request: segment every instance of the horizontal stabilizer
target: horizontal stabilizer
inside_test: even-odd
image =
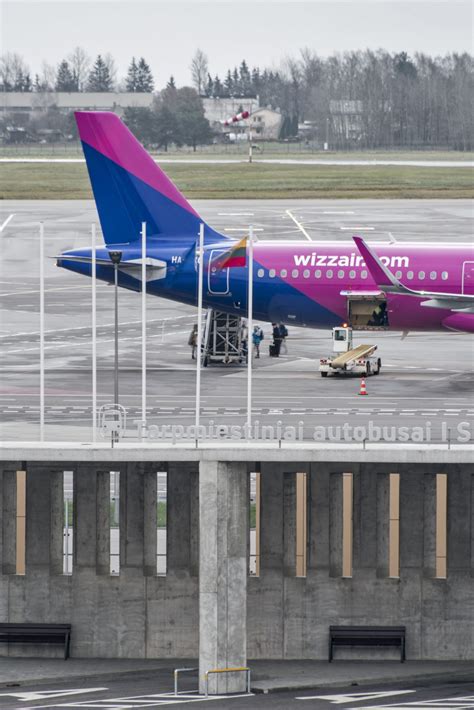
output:
[[[167,263],[158,259],[146,257],[146,266],[147,280],[156,280],[165,278],[167,270]],[[141,258],[127,261],[121,261],[118,267],[119,271],[125,271],[137,279],[141,276],[142,264]],[[58,266],[61,266],[63,261],[70,261],[80,263],[88,264],[92,265],[92,257],[83,255],[68,255],[66,254],[55,257]],[[96,258],[96,266],[107,267],[112,267],[113,263],[110,259]]]

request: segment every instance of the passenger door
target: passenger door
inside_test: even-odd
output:
[[[209,293],[219,295],[226,295],[229,291],[229,268],[222,269],[218,269],[215,263],[218,259],[220,255],[227,251],[226,249],[211,249],[208,265],[208,287]]]

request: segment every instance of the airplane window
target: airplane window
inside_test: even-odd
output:
[[[339,270],[337,274],[339,279],[343,279],[345,275],[345,272],[343,270]]]
[[[424,280],[426,275],[424,271],[419,271],[418,273],[418,277],[420,280]]]
[[[306,268],[303,272],[303,277],[305,278],[309,278],[310,274],[310,271],[307,269]]]
[[[407,272],[406,277],[409,280],[413,280],[414,276],[414,272],[410,270],[410,271]]]
[[[350,279],[354,279],[356,277],[356,273],[355,270],[351,270],[349,273],[349,275]]]
[[[321,278],[322,273],[320,269],[316,270],[314,276],[315,274],[315,278]]]
[[[430,271],[430,279],[432,280],[436,280],[437,276],[437,272],[436,271],[432,271],[431,273]]]
[[[361,277],[362,279],[366,279],[368,275],[368,272],[366,270],[362,270],[361,273]]]
[[[275,269],[270,269],[269,272],[269,276],[270,278],[274,278],[276,274],[276,273]]]
[[[441,275],[442,280],[447,280],[448,278],[448,272],[444,271],[443,271]]]
[[[399,269],[395,274],[395,276],[398,280],[399,279],[402,277],[402,273]]]
[[[280,276],[283,278],[286,278],[287,276],[287,271],[286,269],[282,269],[280,272]]]
[[[333,271],[330,269],[328,269],[326,273],[326,277],[329,279],[331,279],[333,276]]]
[[[264,275],[264,269],[258,269],[257,276],[258,274],[258,277],[262,278]]]
[[[293,269],[292,272],[292,276],[293,278],[297,278],[299,274],[298,270],[297,269]]]

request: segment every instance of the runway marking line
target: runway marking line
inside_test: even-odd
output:
[[[11,213],[7,218],[6,218],[0,227],[0,233],[3,232],[3,231],[16,214]]]
[[[147,319],[147,325],[154,323],[164,323],[171,320],[174,321],[178,319],[189,318],[196,318],[193,314],[183,315],[174,317]],[[45,334],[51,333],[66,332],[80,330],[91,329],[91,325],[85,325],[83,326],[78,326],[70,328],[49,329],[45,330]],[[1,335],[0,338],[14,338],[22,336],[34,335],[39,334],[39,331],[23,331],[16,333],[10,333],[6,335]],[[141,323],[141,320],[136,320],[132,321],[127,321],[120,323],[121,326]],[[113,329],[114,325],[102,324],[97,327],[100,328],[108,328]],[[108,333],[98,333],[98,335],[108,335]]]
[[[246,698],[253,697],[253,693],[246,693],[227,695],[214,695],[206,696],[191,692],[182,692],[175,696],[173,692],[164,693],[150,694],[139,696],[129,696],[108,698],[71,702],[43,705],[37,705],[24,708],[24,710],[43,710],[47,708],[86,708],[95,709],[106,708],[109,710],[132,710],[136,708],[156,707],[167,706],[178,704],[186,704],[198,702],[209,702],[218,700],[223,701],[235,698]],[[84,693],[89,692],[84,689]]]

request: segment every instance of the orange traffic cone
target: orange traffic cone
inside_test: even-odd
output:
[[[363,377],[362,376],[360,388],[359,395],[368,395],[366,388],[365,378]]]

